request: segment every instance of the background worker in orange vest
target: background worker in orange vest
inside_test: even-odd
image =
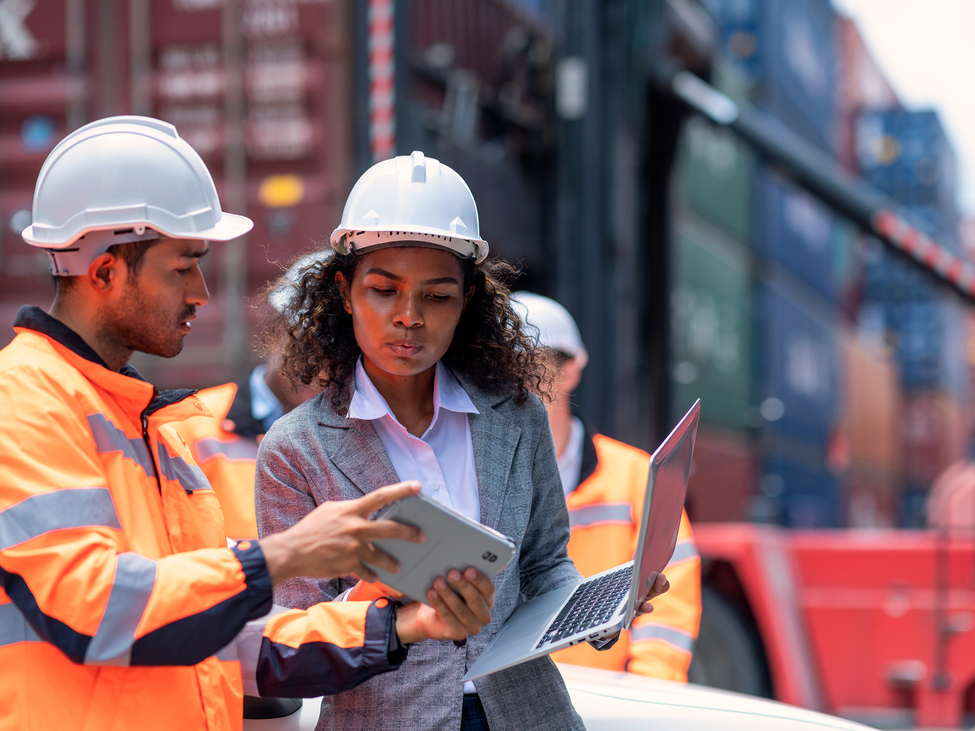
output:
[[[258,538],[256,521],[254,488],[257,451],[259,441],[275,421],[321,390],[312,384],[295,391],[281,372],[283,347],[265,343],[266,353],[264,361],[235,383],[224,384],[199,391],[197,397],[206,404],[213,416],[198,416],[183,421],[176,427],[217,495],[223,512],[228,536],[235,540]],[[284,317],[284,311],[302,273],[313,263],[327,259],[334,253],[330,250],[311,252],[299,258],[273,287],[267,296],[275,317]]]
[[[575,322],[564,308],[552,299],[525,292],[513,294],[529,324],[539,330],[539,344],[546,348],[557,373],[551,385],[553,400],[546,404],[570,516],[571,534],[567,551],[581,573],[587,577],[632,559],[638,537],[638,529],[649,471],[649,455],[641,450],[587,430],[571,410],[571,395],[578,385],[588,357]],[[555,661],[632,672],[661,679],[685,682],[701,618],[700,562],[686,512],[681,521],[676,551],[666,569],[671,591],[655,600],[652,613],[637,618],[629,631],[622,632],[616,646],[599,653],[584,643],[553,654]]]
[[[172,425],[207,408],[190,390],[157,392],[127,361],[135,350],[169,358],[179,354],[197,309],[210,299],[198,262],[212,241],[230,241],[251,229],[250,219],[222,212],[212,178],[198,154],[166,123],[143,117],[115,117],[87,124],[60,142],[43,164],[34,195],[33,222],[22,234],[27,243],[46,250],[57,287],[51,311],[25,306],[17,313],[14,341],[0,352],[0,566],[0,730],[53,729],[233,731],[242,727],[242,696],[315,696],[349,689],[404,662],[409,644],[427,639],[462,639],[489,623],[494,584],[471,568],[438,580],[427,596],[434,608],[414,602],[403,607],[389,600],[317,604],[306,610],[272,610],[272,587],[297,576],[326,578],[351,574],[376,579],[363,562],[395,568],[395,561],[370,546],[377,537],[422,538],[414,527],[367,518],[383,504],[419,492],[418,482],[382,488],[358,500],[322,505],[286,531],[228,547],[219,502]]]

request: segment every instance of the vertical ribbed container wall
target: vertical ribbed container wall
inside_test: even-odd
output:
[[[715,226],[741,242],[750,245],[753,237],[753,185],[756,156],[750,146],[727,128],[716,126],[702,116],[692,115],[686,122],[681,138],[676,165],[677,190],[683,204]],[[729,62],[720,60],[715,63],[711,81],[716,88],[736,100],[745,99],[746,85],[741,71]]]
[[[834,217],[827,207],[808,193],[766,168],[760,172],[758,181],[760,220],[756,239],[759,254],[777,262],[830,301],[837,300],[836,267]]]
[[[837,423],[838,389],[840,370],[838,359],[836,311],[822,303],[814,303],[795,296],[793,283],[785,277],[772,277],[756,286],[756,325],[755,338],[759,353],[757,366],[760,386],[758,401],[765,405],[763,434],[771,438],[783,438],[824,446]]]
[[[944,244],[958,247],[957,187],[956,158],[936,112],[890,109],[863,112],[857,120],[857,161],[863,178],[900,203],[913,209],[914,223],[925,229],[926,233],[948,237]]]
[[[970,386],[969,366],[966,339],[966,306],[952,293],[942,290],[912,264],[881,248],[879,243],[873,241],[866,249],[865,299],[861,306],[861,320],[877,331],[883,331],[893,346],[900,369],[902,387],[906,392],[921,391],[942,391],[962,399],[967,398]]]
[[[834,30],[834,15],[829,0],[703,0],[716,22],[722,46],[729,55],[739,58],[756,83],[754,101],[813,143],[828,150],[834,149],[835,121],[834,71],[836,54]]]
[[[678,219],[674,240],[676,244],[674,282],[671,298],[671,347],[672,353],[671,388],[674,417],[682,415],[697,397],[702,399],[702,422],[741,431],[748,426],[752,382],[751,304],[748,254],[744,246],[709,233],[698,217],[688,213]]]

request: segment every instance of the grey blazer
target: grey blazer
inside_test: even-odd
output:
[[[460,648],[449,642],[426,641],[413,646],[400,670],[373,677],[355,689],[325,699],[317,729],[367,730],[441,729],[455,731],[461,727],[463,685],[459,680],[519,602],[580,578],[565,549],[569,536],[568,516],[545,408],[535,396],[521,406],[511,398],[482,392],[461,374],[455,374],[480,413],[470,416],[482,522],[512,538],[518,546],[510,564],[496,577],[496,603],[490,624]],[[371,421],[350,420],[331,409],[326,391],[277,421],[261,442],[257,464],[257,520],[261,537],[284,530],[324,501],[350,499],[399,481]],[[572,705],[560,673],[547,656],[475,681],[491,730],[585,729]],[[352,576],[328,581],[292,579],[274,589],[275,603],[304,609],[317,602],[333,599],[356,581]]]

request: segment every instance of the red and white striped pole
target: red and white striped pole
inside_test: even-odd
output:
[[[368,17],[370,145],[373,162],[391,158],[395,153],[396,142],[395,115],[395,72],[394,51],[395,47],[394,26],[394,0],[369,0]]]

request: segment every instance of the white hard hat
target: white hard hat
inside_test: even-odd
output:
[[[38,176],[33,199],[33,223],[21,233],[27,244],[48,249],[53,274],[60,276],[82,275],[93,258],[114,244],[153,239],[161,235],[178,238],[224,241],[240,237],[254,226],[247,217],[222,212],[211,175],[197,152],[179,136],[174,126],[159,120],[136,116],[118,116],[95,121],[76,130],[60,142],[47,157]]]
[[[268,303],[280,314],[284,314],[294,297],[306,271],[315,264],[324,263],[334,255],[334,250],[327,249],[308,253],[298,258],[281,278],[280,282],[268,293]]]
[[[579,330],[574,320],[567,310],[557,302],[549,298],[529,292],[522,291],[510,295],[516,312],[531,326],[537,328],[539,335],[539,346],[562,352],[576,359],[580,368],[584,368],[588,361],[588,354],[582,342]]]
[[[375,164],[360,177],[349,196],[344,209],[341,226],[332,233],[330,242],[338,253],[361,252],[376,248],[407,244],[442,248],[479,263],[487,257],[489,249],[487,242],[480,238],[478,216],[475,201],[466,183],[455,171],[417,150],[409,156],[400,156]]]

